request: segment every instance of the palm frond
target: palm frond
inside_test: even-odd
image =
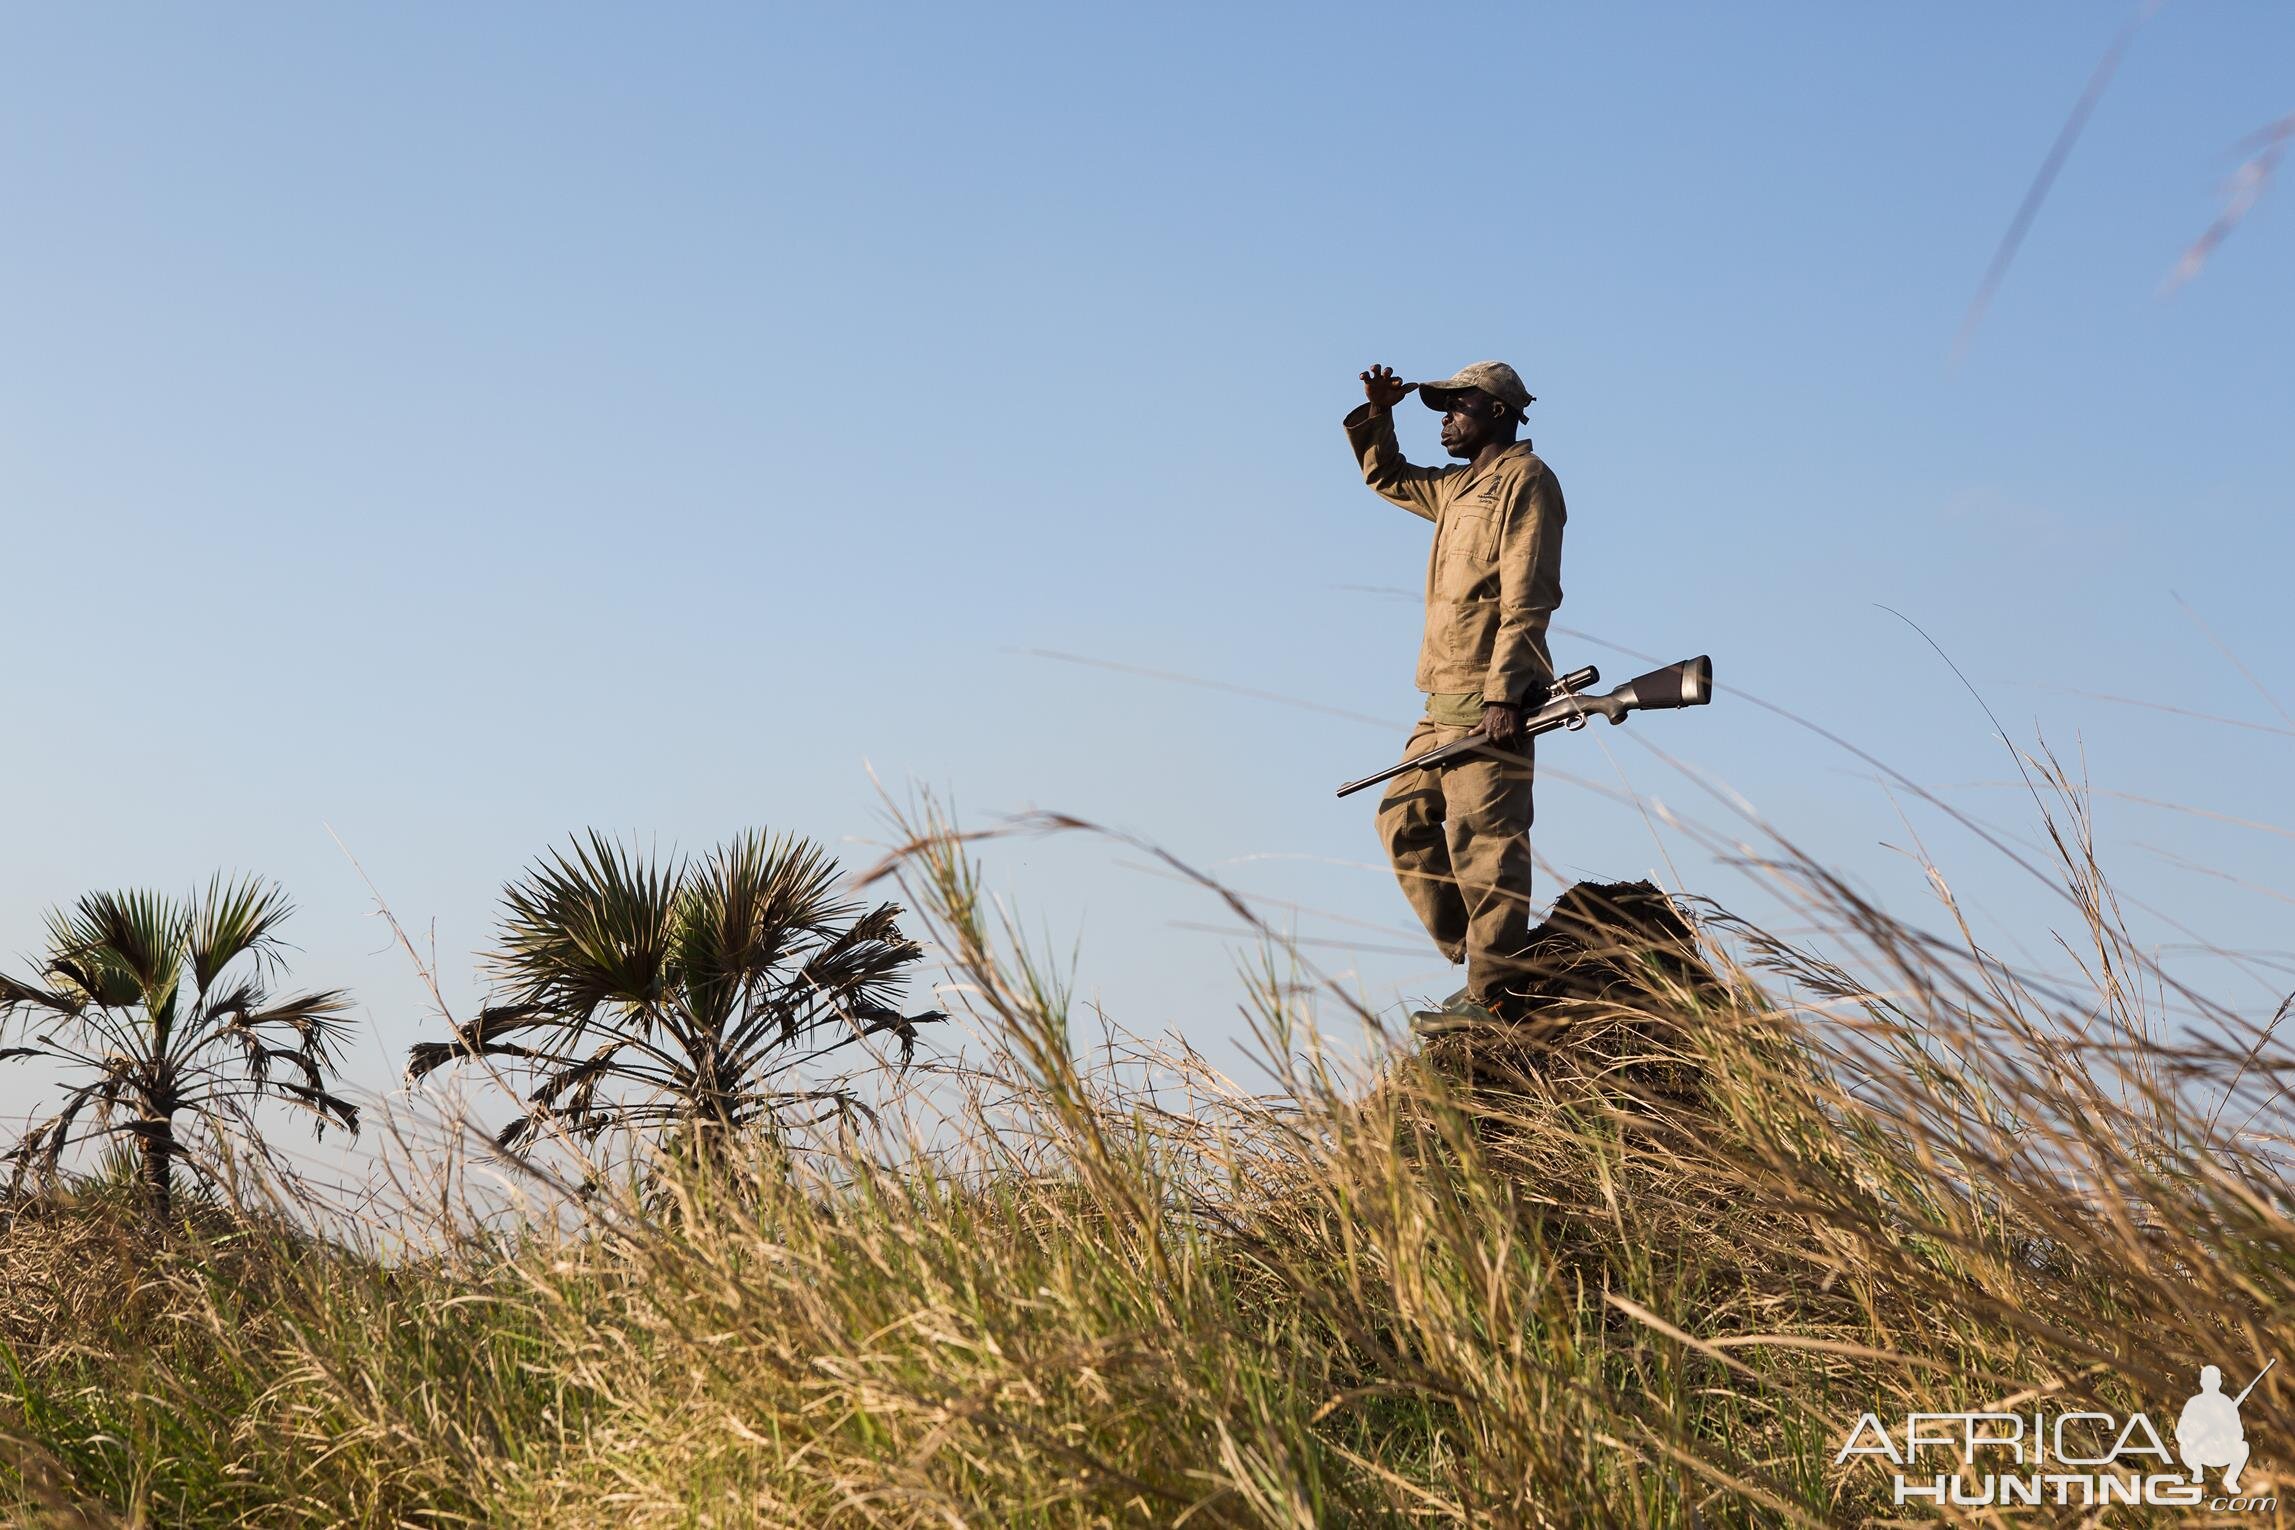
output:
[[[21,1011],[37,1011],[56,1016],[76,1016],[86,1004],[85,994],[59,992],[40,985],[0,974],[0,1020],[10,1017]]]
[[[326,1126],[331,1120],[343,1126],[354,1137],[359,1129],[359,1112],[357,1106],[318,1087],[282,1082],[275,1086],[278,1092],[310,1109],[316,1118],[315,1131],[322,1137]]]
[[[282,888],[252,876],[228,882],[219,872],[192,902],[185,919],[189,955],[196,985],[203,993],[226,966],[244,954],[266,955],[275,939],[275,928],[292,910]]]
[[[144,992],[135,973],[119,957],[86,933],[63,911],[52,911],[49,917],[50,956],[46,972],[49,977],[62,980],[57,991],[70,997],[76,1015],[92,1007],[115,1009],[138,1005]]]
[[[413,1082],[456,1058],[489,1055],[535,1058],[550,1055],[544,1051],[500,1042],[500,1037],[517,1031],[558,1026],[562,1023],[556,1016],[533,1004],[512,1004],[483,1008],[473,1021],[456,1029],[453,1039],[445,1042],[423,1042],[409,1049],[408,1081]]]
[[[921,954],[921,948],[900,933],[897,922],[901,909],[885,903],[858,918],[808,954],[802,965],[770,990],[755,994],[745,1015],[727,1034],[727,1048],[752,1062],[761,1049],[794,1044],[802,1034],[833,1020],[889,1010],[907,972]]]
[[[839,868],[813,843],[785,835],[773,839],[758,831],[744,831],[715,852],[691,873],[682,889],[678,915],[677,967],[687,1007],[705,1030],[720,1033],[739,1008],[744,994],[763,984],[783,961],[854,911],[833,897]]]
[[[269,1081],[269,1065],[274,1062],[286,1063],[296,1069],[307,1086],[316,1089],[324,1087],[324,1074],[319,1061],[303,1051],[291,1048],[266,1047],[257,1043],[249,1060],[249,1075],[259,1090],[267,1086]]]
[[[857,1006],[886,1007],[896,994],[908,968],[922,955],[922,948],[898,930],[899,906],[887,903],[860,917],[811,957],[798,974],[798,986],[820,996],[834,1009],[847,1013]]]
[[[544,1127],[593,1140],[617,1122],[613,1115],[580,1116],[567,1112],[535,1108],[511,1121],[495,1135],[495,1146],[507,1152],[516,1153],[539,1136]]]
[[[593,830],[585,844],[577,840],[571,854],[555,850],[505,890],[505,913],[493,965],[516,999],[574,1021],[585,1020],[602,1005],[646,1006],[658,1002],[670,985],[680,867],[659,864]]]
[[[764,1049],[753,1048],[739,1056],[736,1066],[744,1078],[755,1072],[767,1077],[783,1074],[812,1063],[873,1036],[893,1035],[901,1051],[896,1065],[904,1071],[913,1061],[919,1027],[948,1020],[947,1012],[937,1009],[908,1014],[887,1006],[861,1001],[846,1008],[839,1016],[854,1027],[846,1035],[806,1051],[776,1051],[769,1067],[764,1065]]]
[[[0,1154],[0,1164],[9,1164],[11,1168],[6,1194],[11,1200],[21,1193],[27,1180],[37,1176],[53,1175],[55,1159],[47,1153],[53,1123],[43,1122],[29,1129],[5,1152]]]
[[[762,847],[751,837],[715,851],[681,886],[675,921],[675,962],[684,1001],[697,1023],[706,1031],[718,1031],[733,1012],[747,977],[757,970],[770,970],[794,932],[763,918],[766,890],[762,869]]]
[[[569,1089],[575,1090],[575,1102],[569,1102],[568,1109],[584,1109],[600,1078],[612,1071],[617,1057],[628,1044],[626,1040],[616,1040],[604,1044],[588,1058],[571,1064],[548,1075],[529,1097],[529,1104],[550,1107]]]
[[[218,1022],[236,1022],[266,1002],[267,992],[260,978],[252,973],[237,979],[224,991],[205,993],[199,1007],[205,1015]]]
[[[944,1021],[949,1017],[945,1011],[936,1009],[910,1014],[873,1004],[857,1004],[848,1011],[847,1018],[858,1023],[859,1028],[850,1040],[856,1041],[869,1036],[888,1033],[894,1036],[900,1047],[899,1066],[904,1069],[912,1062],[917,1040],[917,1028],[922,1025]]]
[[[736,1116],[736,1124],[747,1124],[766,1119],[786,1119],[789,1106],[811,1104],[823,1107],[809,1117],[801,1118],[793,1124],[808,1125],[839,1117],[859,1116],[873,1127],[880,1125],[877,1113],[848,1088],[759,1093],[745,1098],[742,1111]]]
[[[57,1114],[29,1131],[5,1154],[0,1154],[0,1162],[12,1162],[17,1166],[10,1188],[19,1187],[27,1171],[52,1176],[60,1161],[62,1153],[72,1140],[71,1126],[87,1105],[102,1098],[104,1080],[73,1091]]]
[[[291,1029],[316,1056],[325,1058],[327,1044],[340,1038],[352,1007],[349,996],[344,990],[325,990],[290,997],[239,1013],[238,1023],[251,1031],[278,1025]]]
[[[474,1050],[457,1042],[423,1042],[410,1047],[407,1081],[414,1082],[449,1062],[474,1056],[496,1056],[524,1060],[546,1060],[550,1054],[531,1048],[507,1043],[488,1043]]]
[[[51,920],[51,931],[61,937],[54,953],[59,971],[72,963],[85,970],[71,972],[100,1004],[140,1003],[162,1027],[172,1021],[182,973],[182,959],[188,927],[187,912],[171,898],[150,890],[90,893],[81,898],[72,914]],[[132,978],[135,990],[132,1000],[115,997],[121,972]]]
[[[761,919],[766,923],[824,936],[859,911],[859,904],[833,897],[841,868],[827,852],[810,841],[783,834],[767,843],[760,831],[748,831],[736,837],[729,849],[744,850],[756,859],[763,885]]]

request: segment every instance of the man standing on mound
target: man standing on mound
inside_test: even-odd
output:
[[[1521,734],[1524,715],[1544,703],[1554,677],[1546,639],[1548,621],[1562,598],[1558,569],[1566,509],[1555,476],[1517,433],[1532,398],[1511,366],[1484,361],[1438,383],[1407,384],[1381,365],[1359,374],[1368,400],[1343,421],[1369,488],[1435,525],[1427,573],[1425,625],[1415,684],[1426,696],[1426,712],[1404,746],[1407,759],[1479,732],[1493,748],[1395,777],[1379,806],[1377,825],[1405,895],[1444,954],[1467,967],[1466,1003],[1494,1013],[1502,1007],[1528,936],[1533,770],[1532,743]],[[1440,440],[1457,463],[1436,469],[1412,465],[1399,450],[1391,409],[1413,391],[1442,416]]]

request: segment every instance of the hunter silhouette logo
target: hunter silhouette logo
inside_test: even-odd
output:
[[[2204,1468],[2222,1468],[2222,1485],[2227,1493],[2239,1493],[2239,1476],[2250,1458],[2239,1408],[2277,1361],[2274,1357],[2247,1387],[2231,1398],[2221,1392],[2222,1376],[2219,1366],[2206,1365],[2201,1372],[2201,1391],[2186,1401],[2175,1429],[2178,1451],[2195,1484],[2204,1481]]]
[[[1892,1469],[1891,1497],[1896,1505],[1966,1508],[2052,1505],[2101,1509],[2115,1505],[2202,1508],[2214,1512],[2271,1512],[2279,1506],[2275,1494],[2243,1494],[2241,1482],[2251,1456],[2240,1408],[2277,1363],[2275,1357],[2237,1394],[2225,1394],[2221,1368],[2207,1364],[2200,1373],[2200,1390],[2185,1402],[2175,1420],[2172,1450],[2151,1417],[2141,1410],[2122,1414],[2087,1407],[1907,1413],[1894,1429],[1872,1411],[1858,1416],[1832,1461],[1836,1468],[1863,1457]],[[2211,1495],[2206,1476],[2220,1471],[2221,1491]]]

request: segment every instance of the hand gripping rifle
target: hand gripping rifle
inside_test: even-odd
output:
[[[1582,693],[1600,680],[1598,670],[1591,666],[1569,673],[1556,682],[1550,701],[1523,720],[1522,735],[1525,739],[1557,730],[1579,731],[1596,715],[1605,716],[1613,726],[1622,723],[1631,711],[1681,708],[1709,704],[1712,694],[1711,657],[1701,655],[1637,677],[1605,694],[1591,697]],[[1433,765],[1479,751],[1501,758],[1518,757],[1499,748],[1478,730],[1464,738],[1338,787],[1336,795],[1341,798],[1416,768]]]

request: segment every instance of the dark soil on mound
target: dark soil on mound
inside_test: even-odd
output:
[[[1649,882],[1577,883],[1563,893],[1525,946],[1528,974],[1509,990],[1497,1023],[1451,1024],[1448,1016],[1423,1027],[1430,1062],[1474,1087],[1516,1087],[1559,1066],[1606,1076],[1613,1082],[1677,1099],[1696,1096],[1701,1081],[1686,1029],[1727,990],[1700,953],[1695,928],[1674,901]]]

